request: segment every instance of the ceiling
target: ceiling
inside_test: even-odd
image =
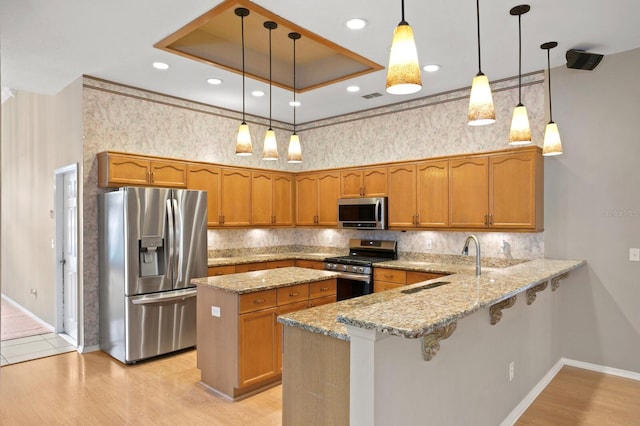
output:
[[[159,42],[223,2],[207,0],[112,0],[108,1],[46,0],[0,0],[0,77],[2,86],[43,94],[54,94],[83,74],[237,111],[242,111],[242,78],[237,72],[153,47]],[[432,63],[442,66],[436,73],[423,72],[423,89],[414,95],[390,95],[385,92],[385,69],[371,72],[298,93],[295,98],[301,103],[296,112],[297,123],[303,123],[410,100],[469,86],[478,69],[477,59],[475,2],[471,0],[443,1],[405,0],[405,18],[413,28],[421,66]],[[522,73],[546,68],[546,55],[539,44],[554,40],[559,46],[550,52],[552,67],[565,65],[564,53],[571,48],[585,50],[606,55],[640,47],[640,3],[636,0],[530,0],[531,11],[522,16]],[[399,0],[325,0],[319,3],[296,0],[257,0],[255,4],[291,23],[369,61],[386,67],[393,30],[401,18]],[[482,49],[482,71],[493,81],[518,75],[518,21],[508,10],[522,2],[502,0],[480,1]],[[269,114],[269,85],[261,78],[246,78],[246,113],[267,118]],[[292,91],[273,86],[273,119],[288,123],[293,121]],[[355,16],[367,19],[368,26],[360,30],[348,30],[344,23]],[[169,70],[156,70],[151,65],[155,60],[170,64]],[[223,79],[222,85],[210,85],[205,80],[213,77]],[[345,90],[350,85],[360,86],[360,92],[350,93]],[[255,97],[250,94],[254,90],[262,90],[266,96]],[[374,92],[383,96],[364,98]],[[239,26],[239,17],[230,24]]]

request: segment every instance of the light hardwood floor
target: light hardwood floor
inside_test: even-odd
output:
[[[0,425],[57,425],[61,424],[120,425],[266,425],[281,425],[282,388],[278,386],[255,396],[233,403],[207,391],[198,384],[200,373],[196,366],[196,350],[127,367],[100,351],[81,355],[75,352],[2,367],[0,371]],[[518,425],[613,425],[640,426],[640,382],[565,366],[518,421]]]
[[[542,425],[565,426],[579,425],[584,426],[590,425],[597,426],[607,425],[624,426],[640,426],[640,382],[629,379],[604,374],[565,365],[545,389],[515,424],[519,426]]]

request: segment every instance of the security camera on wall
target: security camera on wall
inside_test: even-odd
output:
[[[566,52],[567,67],[574,69],[589,70],[593,70],[599,64],[602,59],[604,55],[592,53],[587,53],[586,51],[575,49],[571,49]]]

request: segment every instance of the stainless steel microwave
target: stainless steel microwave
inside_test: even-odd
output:
[[[370,230],[381,229],[387,229],[388,224],[387,219],[387,197],[370,197],[368,198],[342,198],[338,200],[338,223],[341,228]]]

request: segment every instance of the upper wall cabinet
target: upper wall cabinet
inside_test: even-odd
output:
[[[337,201],[340,195],[340,173],[336,171],[331,172],[303,174],[296,176],[296,225],[303,226],[324,226],[331,227],[337,225]]]
[[[152,186],[182,188],[186,188],[186,163],[167,159],[157,159],[150,157],[137,156],[124,153],[102,152],[97,155],[98,159],[98,187],[118,187],[130,185],[139,186]]]
[[[252,198],[251,204],[252,208],[251,220],[253,225],[262,225],[293,226],[293,179],[291,175],[281,174],[264,171],[253,171],[251,184]]]
[[[407,164],[389,167],[388,172],[389,198],[389,227],[406,229],[411,228],[448,228],[448,161],[426,161],[414,164]]]
[[[231,168],[222,168],[221,181],[220,216],[219,222],[224,226],[240,227],[251,225],[251,172],[246,170]]]
[[[208,227],[220,226],[220,196],[221,174],[221,168],[214,165],[193,163],[187,165],[187,188],[195,190],[203,190],[207,191]]]
[[[531,147],[482,156],[471,156],[449,162],[449,184],[450,227],[480,229],[485,228],[523,230],[543,230],[543,160],[540,148]]]
[[[377,167],[375,168],[363,168],[343,170],[340,174],[341,178],[341,197],[347,198],[387,196],[387,167]]]

